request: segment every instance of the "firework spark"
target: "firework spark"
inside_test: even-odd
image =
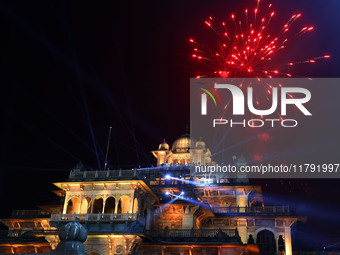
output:
[[[303,26],[296,24],[303,14],[297,13],[293,15],[279,28],[270,28],[271,22],[275,17],[276,13],[272,8],[272,4],[265,6],[260,4],[260,0],[257,0],[257,4],[253,10],[246,8],[242,14],[231,13],[227,21],[223,21],[217,24],[211,16],[205,21],[205,25],[214,31],[218,37],[217,44],[212,47],[206,46],[198,42],[193,37],[188,40],[193,46],[193,52],[192,57],[205,66],[206,71],[196,76],[197,78],[206,77],[223,77],[221,78],[234,77],[271,78],[276,77],[292,77],[292,72],[282,71],[282,66],[290,68],[298,64],[313,64],[322,59],[330,58],[330,55],[319,56],[300,61],[292,61],[284,64],[276,65],[273,62],[273,58],[278,55],[278,52],[285,50],[290,41],[294,38],[299,38],[314,30],[314,26]],[[279,31],[275,34],[270,34],[270,30]]]

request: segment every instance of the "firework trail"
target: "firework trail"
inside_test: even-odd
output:
[[[254,91],[254,101],[256,105],[267,104],[260,98],[265,97],[268,104],[271,100],[272,87],[282,87],[284,84],[265,81],[260,78],[288,78],[293,76],[292,71],[295,65],[302,64],[313,64],[322,59],[328,59],[331,55],[325,55],[298,61],[291,61],[277,65],[276,57],[287,48],[288,45],[292,46],[293,39],[300,38],[314,30],[313,26],[301,25],[299,21],[303,15],[300,13],[293,14],[285,23],[278,27],[275,27],[272,21],[275,18],[276,14],[271,3],[267,5],[261,4],[261,0],[257,0],[256,5],[253,9],[245,9],[243,13],[239,14],[231,13],[227,21],[215,22],[211,16],[203,23],[216,34],[217,40],[213,43],[204,44],[197,41],[193,38],[188,39],[193,48],[192,58],[202,65],[204,71],[197,74],[196,78],[212,77],[223,78],[257,78],[261,89]],[[238,83],[240,88],[247,88],[255,84],[248,83],[242,79]],[[224,107],[225,111],[229,107],[231,100]],[[283,116],[276,112],[280,119],[283,120]],[[294,95],[288,94],[289,98],[294,98]],[[274,35],[270,31],[277,31]],[[289,69],[291,71],[280,71]]]
[[[231,14],[227,21],[223,21],[217,24],[211,16],[205,22],[206,26],[215,32],[218,39],[213,47],[206,46],[198,42],[193,37],[188,40],[193,46],[193,52],[192,57],[204,66],[207,71],[197,75],[196,78],[207,77],[216,77],[227,78],[240,77],[263,78],[286,77],[292,77],[292,73],[280,71],[280,67],[285,66],[291,67],[298,64],[315,63],[320,59],[330,58],[330,55],[315,57],[300,61],[293,61],[278,65],[273,64],[273,60],[278,54],[278,52],[285,50],[290,41],[294,38],[298,38],[314,30],[314,26],[298,26],[297,22],[303,14],[299,13],[292,15],[280,28],[271,27],[271,21],[275,18],[276,13],[272,8],[272,4],[265,6],[258,0],[254,9],[245,9],[242,14]],[[277,34],[271,34],[268,30],[276,30]]]
[[[272,3],[264,3],[260,0],[257,0],[253,8],[244,10],[240,13],[230,13],[224,21],[216,21],[212,16],[204,21],[206,27],[212,31],[214,36],[205,37],[207,41],[203,42],[190,37],[189,42],[192,47],[192,58],[197,62],[200,67],[200,72],[195,73],[196,78],[242,78],[233,80],[240,88],[257,87],[254,91],[254,103],[260,108],[264,108],[270,106],[272,101],[272,87],[281,87],[285,85],[269,78],[289,78],[295,76],[293,71],[295,66],[301,64],[313,64],[321,60],[331,58],[328,54],[323,56],[311,57],[301,60],[280,61],[280,56],[289,55],[289,49],[296,47],[295,41],[314,31],[314,27],[310,25],[302,25],[302,13],[297,13],[291,15],[284,23],[280,23],[274,19],[279,15],[273,9]],[[248,142],[245,146],[250,150],[249,153],[254,155],[254,161],[261,161],[265,151],[264,144],[269,142],[273,138],[268,133],[259,134],[257,141],[249,147]],[[231,105],[231,97],[223,107],[225,111],[221,117],[225,119],[230,111],[226,111]],[[244,78],[257,78],[257,85]],[[277,110],[274,114],[283,122],[283,118]],[[288,94],[289,98],[294,98],[294,94]],[[263,119],[263,115],[258,117]]]

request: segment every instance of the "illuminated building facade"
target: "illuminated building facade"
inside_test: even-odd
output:
[[[88,237],[85,246],[88,254],[134,254],[145,255],[160,254],[164,255],[181,254],[185,255],[260,254],[292,254],[291,226],[299,219],[291,215],[288,206],[264,207],[261,186],[250,185],[247,179],[227,179],[220,176],[202,176],[190,171],[190,164],[211,164],[210,151],[202,140],[193,143],[188,135],[184,135],[174,142],[171,149],[165,141],[160,144],[158,150],[151,151],[157,160],[157,167],[122,170],[88,171],[78,168],[71,170],[68,181],[53,184],[60,189],[54,192],[64,199],[63,205],[55,206],[42,206],[40,211],[14,211],[12,218],[1,220],[9,229],[0,241],[0,253],[48,253],[59,243],[58,230],[69,221],[79,221],[88,231]],[[242,163],[236,160],[235,164]]]

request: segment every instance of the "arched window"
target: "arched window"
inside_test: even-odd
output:
[[[115,211],[115,198],[111,197],[107,198],[106,200],[104,212],[105,213],[114,213]]]
[[[178,163],[178,159],[174,159],[173,163],[176,164]]]
[[[124,197],[121,197],[118,204],[118,208],[117,212],[120,213],[129,213],[130,211],[131,204],[130,199],[130,198],[126,196],[122,196]]]
[[[271,255],[275,255],[276,253],[276,247],[275,238],[273,232],[272,232],[268,230],[261,230],[257,235],[257,242],[256,242],[260,250],[261,254]]]
[[[134,198],[133,211],[133,213],[137,213],[138,211],[138,199],[136,198]]]
[[[185,163],[185,159],[181,159],[180,162],[181,165],[184,165]]]
[[[74,214],[78,213],[79,199],[75,197],[72,197],[68,202],[68,204],[66,214]]]
[[[94,201],[93,208],[93,212],[91,212],[95,214],[98,213],[102,213],[103,207],[103,198],[99,197],[97,197]]]
[[[71,214],[73,210],[73,203],[71,198],[68,202],[67,207],[66,214]]]
[[[85,214],[90,213],[91,203],[91,198],[87,197],[85,198],[84,198],[81,205],[80,214]]]

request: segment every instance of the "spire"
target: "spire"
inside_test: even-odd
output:
[[[190,124],[188,121],[185,127],[185,133],[190,134]]]

